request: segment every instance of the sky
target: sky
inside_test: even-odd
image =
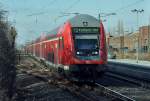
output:
[[[72,14],[68,15],[70,16],[63,16],[65,12],[66,13],[75,13],[88,14],[93,16],[97,18],[99,13],[103,16],[104,16],[104,14],[112,13],[116,13],[116,15],[106,16],[107,17],[101,17],[102,21],[103,21],[106,32],[112,31],[113,30],[117,31],[117,25],[119,20],[123,22],[124,26],[124,30],[129,32],[137,29],[137,18],[136,20],[137,14],[130,11],[136,9],[143,9],[144,11],[145,12],[139,14],[139,26],[148,25],[150,22],[150,8],[149,3],[150,5],[150,0],[0,0],[0,8],[8,11],[7,16],[8,16],[8,20],[12,25],[16,27],[18,33],[17,40],[18,41],[16,41],[18,45],[23,44],[32,40],[34,40],[41,35],[50,31],[58,26],[63,24],[66,20],[76,15]]]

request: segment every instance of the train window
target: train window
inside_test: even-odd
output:
[[[64,38],[62,36],[62,50],[64,47]]]
[[[89,39],[91,40],[83,39],[77,39],[76,42],[76,48],[79,49],[97,49],[98,47],[97,43],[98,43],[96,39]]]

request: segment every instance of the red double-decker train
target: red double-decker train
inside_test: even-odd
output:
[[[105,35],[103,24],[98,20],[92,16],[85,14],[79,14],[65,22],[63,25],[55,29],[48,33],[45,37],[41,37],[29,45],[26,46],[26,51],[41,59],[43,59],[57,68],[59,73],[64,74],[72,78],[87,79],[94,79],[100,75],[105,71],[107,62],[107,53]]]

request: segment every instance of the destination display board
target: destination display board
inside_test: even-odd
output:
[[[73,33],[99,33],[99,28],[97,27],[73,27],[72,30]]]

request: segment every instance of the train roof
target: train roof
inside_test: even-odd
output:
[[[73,28],[74,27],[99,27],[100,25],[100,24],[99,20],[92,16],[87,14],[79,14],[74,17],[68,20],[68,22],[69,20]],[[87,25],[84,25],[84,23],[87,23]]]
[[[90,15],[86,14],[79,14],[77,15],[72,18],[66,21],[69,21],[71,23],[72,27],[99,27],[100,25],[99,20],[98,20],[94,17]],[[50,34],[57,34],[58,30],[59,30],[60,26],[54,29],[47,33]],[[86,26],[82,23],[87,22],[87,25]]]
[[[100,24],[99,20],[92,16],[87,14],[78,14],[72,18],[68,20],[66,20],[70,22],[72,27],[99,27],[100,25]],[[48,39],[56,36],[58,32],[58,31],[61,26],[60,26],[56,28],[47,33],[46,34],[46,39]],[[35,42],[41,41],[40,40],[40,38],[38,38]],[[86,25],[83,24],[86,23]]]

